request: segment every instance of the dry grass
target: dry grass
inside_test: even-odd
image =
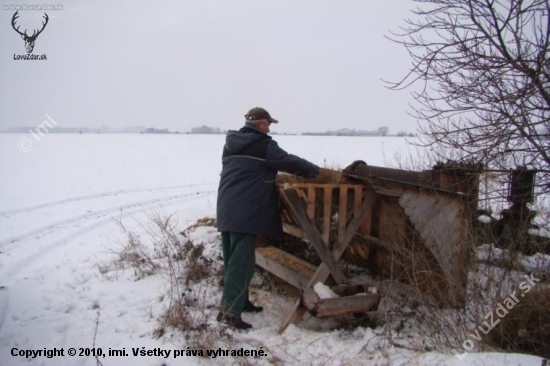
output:
[[[286,183],[288,184],[305,183],[319,183],[323,184],[332,183],[343,183],[347,179],[343,176],[341,171],[329,169],[321,169],[319,175],[315,177],[309,178],[303,178],[292,174],[280,173],[277,175],[276,182],[283,185]]]
[[[169,218],[163,219],[157,217],[152,220],[158,230],[157,240],[155,240],[155,251],[163,261],[163,274],[169,283],[168,298],[169,302],[166,310],[154,334],[158,337],[163,336],[168,329],[176,330],[183,334],[189,347],[196,349],[214,349],[219,341],[223,338],[227,340],[229,337],[224,328],[210,325],[211,310],[214,306],[210,301],[206,290],[217,283],[222,273],[220,265],[204,255],[204,243],[194,243],[190,238],[190,232],[201,226],[213,223],[211,219],[203,219],[179,233]]]
[[[115,255],[115,260],[110,262],[100,263],[95,264],[101,274],[108,279],[116,278],[119,272],[123,271],[129,267],[134,271],[134,275],[137,280],[156,274],[160,268],[160,263],[153,253],[150,252],[149,247],[142,243],[140,235],[127,229],[119,219],[116,222],[126,237],[126,241],[122,243],[120,250],[110,250],[111,253]]]
[[[187,346],[196,350],[216,349],[222,343],[232,341],[226,327],[211,323],[212,311],[216,307],[206,290],[216,286],[223,274],[222,266],[212,258],[204,256],[205,247],[203,243],[195,243],[189,234],[200,227],[215,225],[215,219],[205,218],[199,220],[182,231],[177,229],[172,217],[162,217],[156,214],[151,218],[149,226],[142,225],[141,230],[147,234],[143,237],[135,232],[129,231],[119,220],[118,224],[127,238],[120,250],[111,251],[117,256],[109,263],[97,264],[98,270],[108,278],[110,273],[117,273],[128,268],[132,268],[136,280],[156,274],[165,278],[168,284],[167,303],[165,312],[160,316],[159,323],[154,333],[154,337],[162,337],[169,331],[176,331],[183,335]]]
[[[127,232],[128,241],[126,246],[121,251],[119,254],[118,262],[123,265],[129,265],[134,271],[135,276],[138,280],[156,273],[160,267],[149,255],[147,252],[147,247],[141,243],[139,236],[131,232]]]

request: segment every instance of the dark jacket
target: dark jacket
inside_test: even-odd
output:
[[[282,227],[278,193],[275,186],[275,178],[279,170],[285,172],[307,177],[319,174],[319,167],[303,159],[285,152],[270,136],[251,128],[243,127],[240,131],[228,131],[222,157],[223,165],[217,199],[217,223],[219,231],[229,231],[253,234],[280,239],[282,235]]]

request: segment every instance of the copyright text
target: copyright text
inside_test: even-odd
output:
[[[221,348],[212,350],[192,349],[189,347],[182,349],[170,350],[166,350],[159,348],[148,349],[144,347],[137,347],[127,351],[126,348],[118,349],[109,349],[104,352],[102,348],[69,348],[66,353],[64,348],[42,349],[35,350],[33,349],[27,349],[11,348],[11,355],[17,357],[33,358],[44,357],[49,358],[69,356],[92,357],[100,358],[111,357],[126,357],[130,356],[139,357],[158,357],[167,358],[190,357],[208,357],[212,358],[223,357],[263,357],[268,356],[267,352],[263,350],[263,347],[251,350],[242,348],[238,349],[223,349]]]

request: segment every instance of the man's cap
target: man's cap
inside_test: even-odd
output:
[[[254,107],[256,108],[251,109],[245,116],[247,122],[257,121],[262,120],[267,120],[271,123],[278,123],[278,120],[272,118],[268,112],[264,108],[258,107]]]

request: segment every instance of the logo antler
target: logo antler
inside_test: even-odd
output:
[[[12,19],[12,26],[15,31],[20,34],[25,42],[25,46],[28,53],[32,53],[34,47],[35,41],[39,34],[43,31],[47,24],[49,19],[49,18],[46,12],[43,18],[45,18],[45,22],[42,22],[43,26],[41,30],[34,30],[32,36],[27,36],[27,30],[23,33],[19,31],[19,25],[16,29],[16,19],[19,18],[17,10]]]

